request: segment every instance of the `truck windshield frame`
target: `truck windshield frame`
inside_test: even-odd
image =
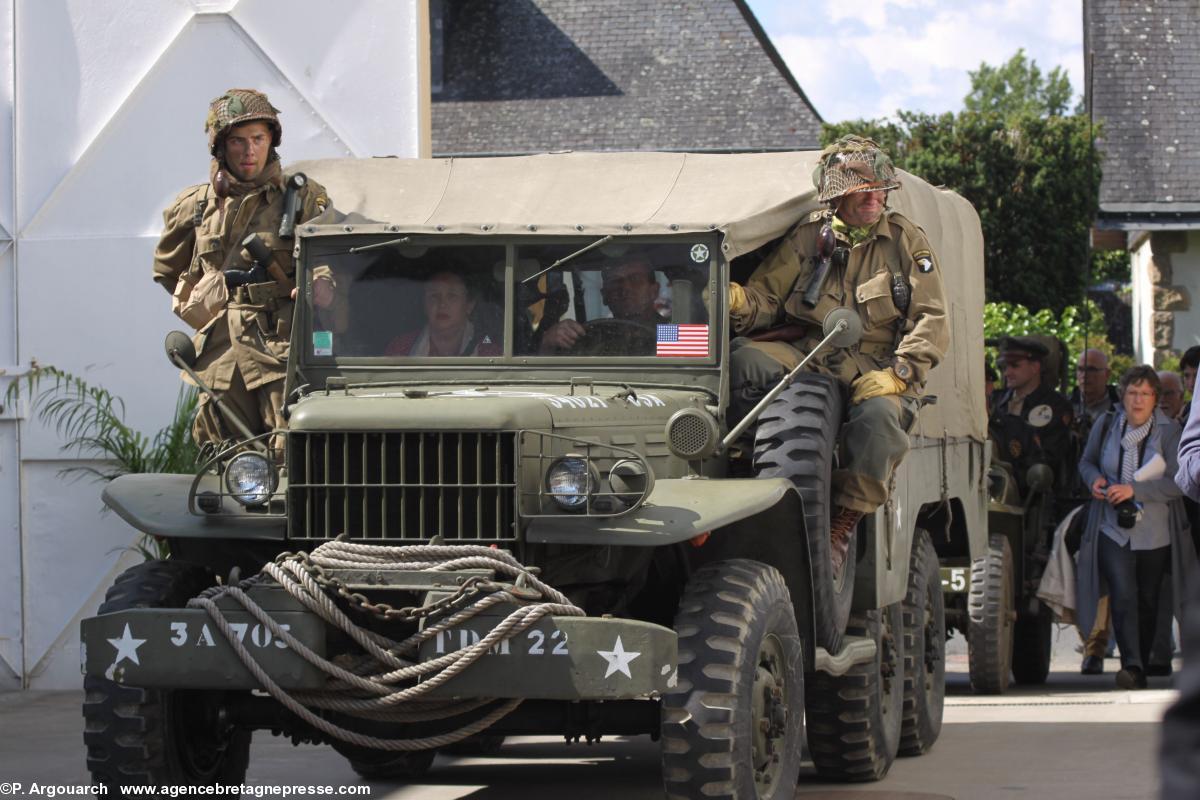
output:
[[[546,267],[596,241],[595,237],[507,237],[363,234],[302,239],[300,287],[291,358],[298,368],[457,369],[466,366],[610,366],[616,362],[634,370],[679,364],[714,369],[720,364],[723,307],[714,307],[721,261],[717,235],[621,237],[578,256],[548,272]]]

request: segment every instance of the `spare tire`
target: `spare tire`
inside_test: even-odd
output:
[[[812,573],[816,644],[833,654],[839,650],[851,610],[858,539],[852,535],[841,576],[833,575],[830,545],[831,479],[845,405],[844,388],[836,378],[814,373],[803,373],[766,408],[758,422],[754,452],[754,468],[759,477],[786,477],[796,486],[803,500],[806,533]]]

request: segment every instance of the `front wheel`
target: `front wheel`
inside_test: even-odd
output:
[[[679,636],[678,689],[662,701],[662,751],[664,784],[668,797],[780,800],[794,796],[800,766],[804,701],[801,645],[788,588],[777,569],[755,561],[739,559],[713,563],[698,570],[688,581],[674,625]]]
[[[121,685],[100,677],[85,676],[84,739],[87,749],[87,764],[94,782],[118,793],[121,785],[191,785],[242,784],[248,766],[251,731],[231,726],[225,708],[229,693],[209,690],[150,689]],[[212,574],[203,566],[172,560],[143,562],[122,573],[107,592],[99,614],[138,608],[183,608],[188,600],[216,583]]]

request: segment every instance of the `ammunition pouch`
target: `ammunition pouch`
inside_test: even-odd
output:
[[[234,302],[244,305],[265,306],[265,311],[274,312],[277,300],[283,295],[276,281],[262,283],[246,284],[236,288],[233,297]]]

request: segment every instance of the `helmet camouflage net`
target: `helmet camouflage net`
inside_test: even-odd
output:
[[[818,191],[818,201],[827,202],[848,194],[860,192],[899,189],[900,184],[891,160],[878,144],[870,139],[852,135],[842,137],[822,151],[812,180]]]
[[[211,102],[205,125],[211,154],[216,156],[226,135],[233,126],[249,122],[260,121],[266,122],[272,131],[272,147],[278,147],[281,141],[281,125],[278,119],[279,111],[271,105],[266,95],[253,89],[231,89]]]

